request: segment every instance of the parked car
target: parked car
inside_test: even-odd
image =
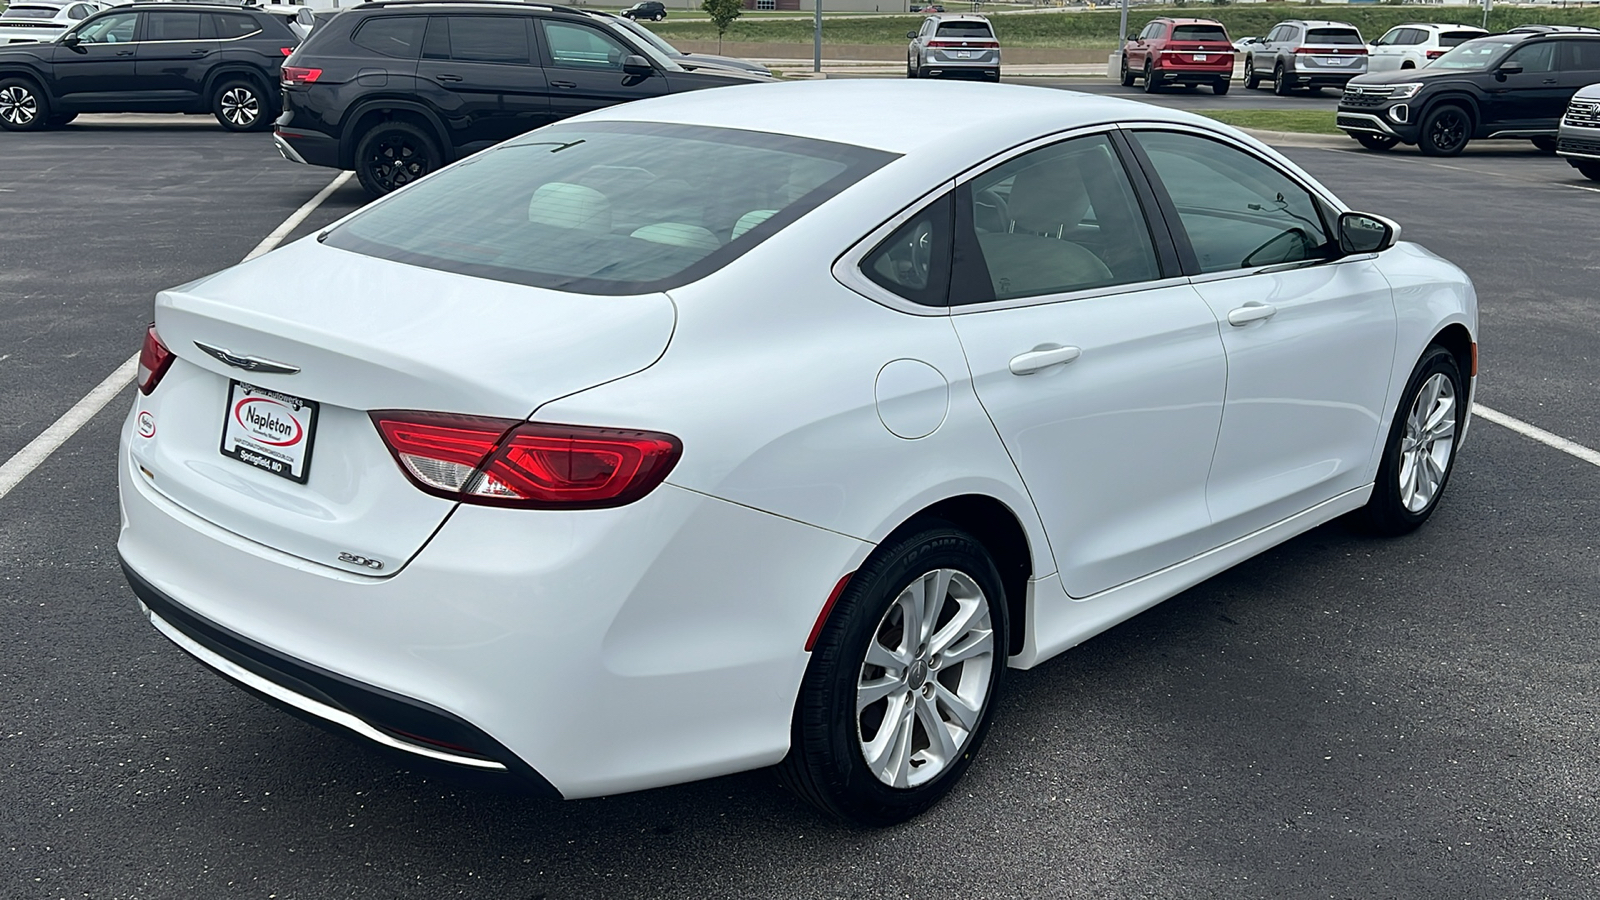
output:
[[[932,4],[934,5],[909,6],[908,11],[914,13],[918,12],[927,13],[942,13],[946,12],[946,8],[942,5],[938,4]]]
[[[1399,237],[1394,222],[1350,209],[1281,154],[1219,123],[1188,113],[1047,88],[844,80],[763,85],[644,101],[556,123],[448,168],[276,252],[158,295],[119,452],[121,565],[153,626],[208,668],[305,716],[423,764],[519,780],[548,797],[608,795],[773,765],[800,795],[843,820],[880,825],[909,819],[948,793],[980,750],[1009,667],[1029,668],[1247,558],[1347,513],[1383,535],[1415,530],[1438,508],[1468,423],[1475,377],[1477,297],[1462,270]]]
[[[1251,44],[1246,52],[1243,72],[1246,88],[1256,89],[1264,78],[1270,78],[1275,93],[1282,97],[1301,87],[1316,90],[1328,87],[1341,88],[1354,77],[1367,71],[1368,49],[1357,28],[1345,22],[1292,20],[1279,23],[1263,38]]]
[[[261,7],[262,11],[282,17],[291,30],[303,41],[307,38],[317,24],[316,11],[309,7],[288,5],[267,5]],[[334,10],[330,13],[335,13],[339,10]]]
[[[645,19],[653,21],[663,21],[667,16],[667,11],[663,3],[658,0],[644,0],[619,13],[624,17],[635,20],[640,19]]]
[[[1472,139],[1524,139],[1549,152],[1556,151],[1558,124],[1569,101],[1581,87],[1600,81],[1600,34],[1573,32],[1521,32],[1488,36],[1464,42],[1422,69],[1366,75],[1352,81],[1340,100],[1335,123],[1370,150],[1386,150],[1401,142],[1416,145],[1423,154],[1441,156],[1458,155]]]
[[[298,38],[279,16],[251,7],[199,4],[139,3],[112,7],[89,16],[55,41],[0,46],[0,128],[16,132],[61,125],[83,112],[151,112],[213,114],[223,127],[234,132],[269,129],[278,107],[277,83],[281,62],[298,46]]]
[[[1234,66],[1233,46],[1221,22],[1205,19],[1160,17],[1151,21],[1136,35],[1130,35],[1123,46],[1120,63],[1121,85],[1131,87],[1136,79],[1142,79],[1145,92],[1150,93],[1165,85],[1210,85],[1215,95],[1227,94],[1230,85]]]
[[[65,33],[68,28],[105,6],[92,0],[26,0],[12,5],[0,12],[0,45],[53,40]]]
[[[603,17],[608,24],[648,44],[681,66],[691,71],[708,67],[743,70],[770,77],[771,71],[761,64],[739,58],[708,54],[683,52],[649,29],[628,18],[602,13],[591,13]]]
[[[974,77],[995,81],[1000,80],[1001,46],[990,22],[984,16],[932,14],[926,17],[918,30],[908,32],[907,78]]]
[[[1428,23],[1415,23],[1398,26],[1389,30],[1369,47],[1367,72],[1371,73],[1420,68],[1437,59],[1450,49],[1466,41],[1490,34],[1485,29],[1467,25]]]
[[[1585,177],[1594,181],[1600,181],[1600,84],[1593,84],[1579,90],[1569,103],[1559,126],[1557,142],[1557,153],[1564,158]]]
[[[1236,53],[1242,52],[1245,48],[1245,44],[1259,40],[1258,36],[1247,36],[1236,39],[1231,42],[1232,47]]]
[[[488,146],[567,116],[637,99],[706,88],[771,80],[753,73],[723,68],[687,70],[642,40],[611,25],[611,15],[506,2],[411,2],[407,0],[377,0],[348,8],[313,32],[312,38],[283,64],[284,115],[278,120],[274,141],[283,156],[293,162],[356,171],[361,184],[373,195],[382,195]]]
[[[1516,34],[1544,34],[1567,33],[1600,33],[1600,29],[1588,26],[1536,24],[1529,24],[1511,28],[1505,33]]]

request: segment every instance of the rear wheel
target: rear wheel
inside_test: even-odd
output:
[[[1147,93],[1155,93],[1159,86],[1157,80],[1154,75],[1151,63],[1146,61],[1143,71],[1143,90]]]
[[[1471,120],[1466,110],[1459,106],[1448,104],[1434,108],[1424,117],[1418,139],[1418,149],[1426,156],[1452,156],[1460,154],[1468,142],[1471,130]]]
[[[1256,73],[1254,68],[1253,59],[1247,56],[1244,66],[1244,84],[1247,89],[1252,90],[1259,88],[1261,77]]]
[[[373,196],[382,196],[419,179],[442,166],[443,158],[432,137],[420,128],[407,122],[389,121],[375,126],[363,135],[356,147],[356,171],[361,184]]]
[[[1557,149],[1557,139],[1553,136],[1539,136],[1531,139],[1531,142],[1535,148],[1541,152],[1548,154],[1554,154]]]
[[[967,533],[946,524],[930,521],[925,529],[880,548],[854,576],[829,616],[803,680],[794,714],[790,752],[778,770],[788,787],[830,815],[862,825],[887,825],[905,821],[932,806],[954,786],[980,748],[1005,666],[1006,636],[1005,603],[997,569],[986,549]]]
[[[10,131],[22,131],[41,130],[48,127],[49,109],[48,102],[33,82],[20,78],[8,78],[0,81],[0,128]]]
[[[1230,82],[1226,79],[1221,79],[1213,83],[1212,88],[1215,95],[1223,95],[1227,94],[1230,88]]]
[[[1467,398],[1464,380],[1453,354],[1436,344],[1424,353],[1410,378],[1390,430],[1372,494],[1361,516],[1372,530],[1387,536],[1408,533],[1423,524],[1435,510],[1453,469],[1455,450],[1465,419]]]
[[[1377,151],[1385,151],[1394,147],[1398,142],[1398,138],[1386,135],[1367,133],[1355,133],[1354,137],[1365,149]]]
[[[1292,88],[1284,67],[1281,62],[1274,67],[1273,82],[1273,93],[1279,96],[1287,96],[1291,93]]]
[[[1125,87],[1132,87],[1135,80],[1135,76],[1129,67],[1127,56],[1124,54],[1121,59],[1120,66],[1120,75],[1121,85]]]
[[[224,82],[213,92],[212,111],[219,124],[229,131],[238,132],[258,131],[271,126],[272,118],[269,100],[254,82],[238,79]]]

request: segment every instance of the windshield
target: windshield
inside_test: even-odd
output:
[[[1358,31],[1351,29],[1313,28],[1308,31],[1305,43],[1313,45],[1360,45],[1364,43]]]
[[[1225,30],[1221,26],[1198,25],[1179,25],[1174,28],[1172,40],[1177,41],[1203,41],[1224,42],[1228,41]]]
[[[478,277],[588,294],[636,294],[678,287],[716,271],[894,157],[884,151],[790,136],[686,125],[614,122],[559,125],[532,132],[434,175],[363,212],[327,234],[327,245],[385,259]]]
[[[646,42],[649,46],[670,57],[678,57],[684,55],[670,44],[649,29],[629,19],[619,17],[615,19],[606,19],[612,26]]]
[[[1462,42],[1428,65],[1432,68],[1464,70],[1486,70],[1513,45],[1518,42],[1514,40],[1493,39],[1486,38]]]

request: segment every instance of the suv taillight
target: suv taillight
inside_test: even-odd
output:
[[[663,481],[681,455],[681,444],[676,437],[662,433],[542,423],[417,411],[381,410],[370,414],[385,443],[411,482],[426,493],[473,504],[530,509],[591,509],[626,505],[646,495]]]
[[[1448,51],[1444,49],[1431,49],[1425,51],[1425,56],[1429,61],[1436,60]]]
[[[136,382],[141,393],[147,396],[154,390],[170,366],[175,357],[160,339],[153,323],[146,330],[140,353]]]
[[[316,82],[320,77],[323,70],[319,68],[311,68],[285,65],[281,67],[281,81],[286,84],[308,84]]]

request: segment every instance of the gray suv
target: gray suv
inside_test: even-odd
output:
[[[1282,96],[1301,86],[1315,90],[1325,87],[1343,88],[1352,78],[1367,71],[1368,49],[1358,29],[1348,23],[1325,21],[1292,20],[1279,23],[1265,37],[1250,39],[1243,43],[1245,86],[1250,89],[1256,89],[1262,80],[1270,78],[1275,93]]]
[[[997,82],[1000,77],[1000,45],[988,20],[984,16],[966,15],[931,15],[926,18],[918,31],[908,32],[907,78],[951,77],[975,77]]]

